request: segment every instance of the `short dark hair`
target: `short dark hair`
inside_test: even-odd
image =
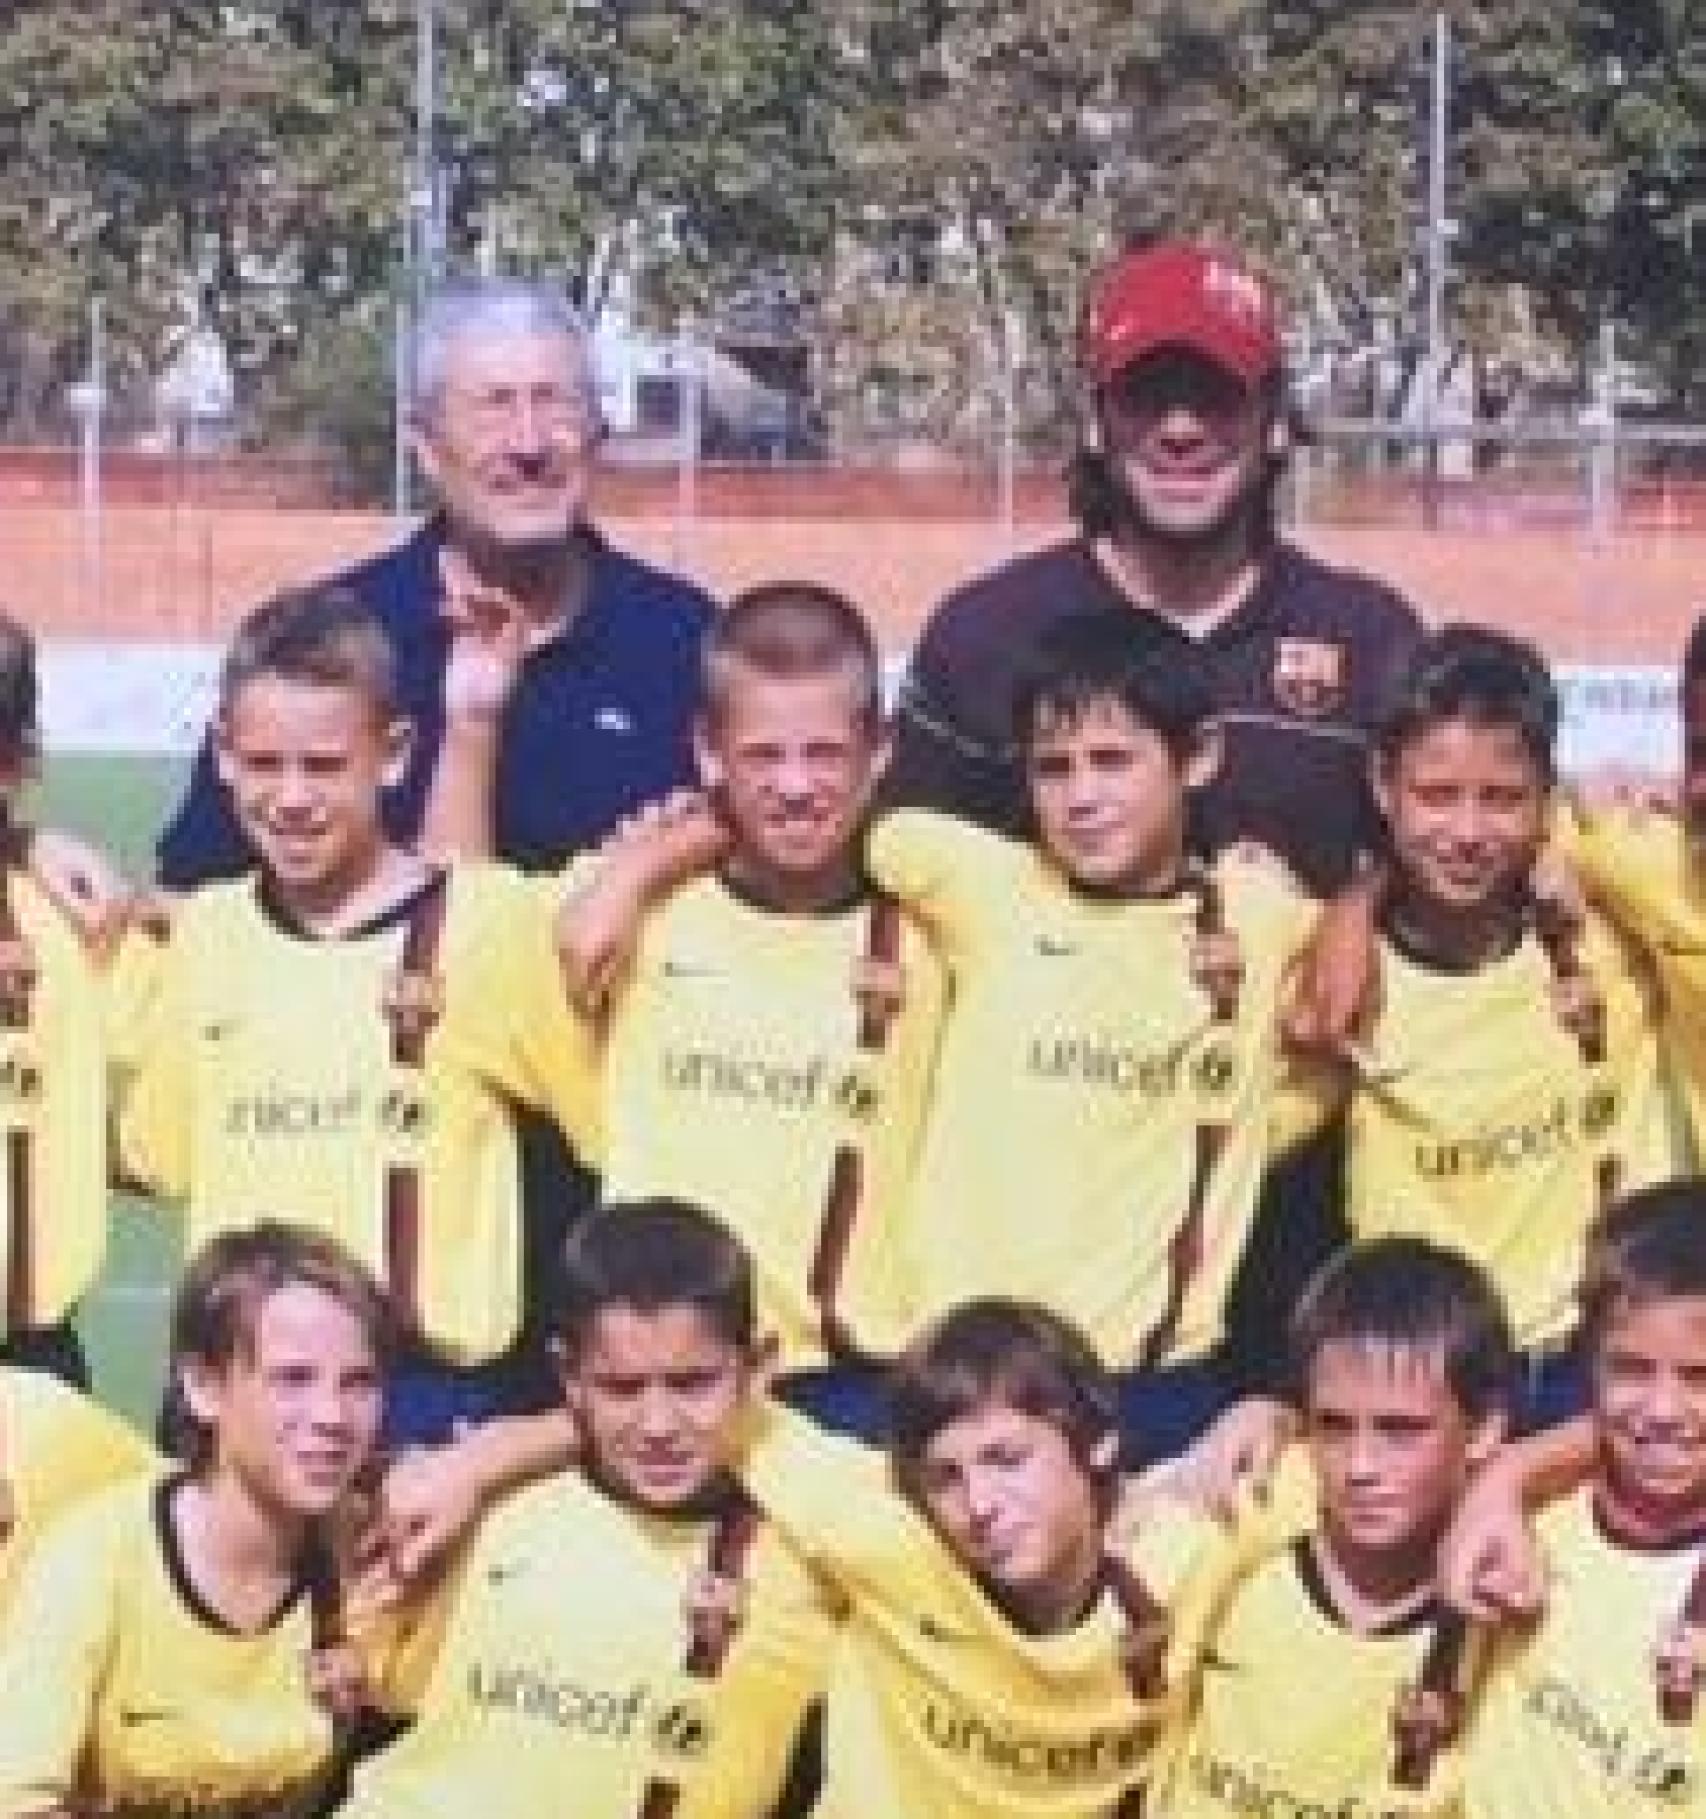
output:
[[[1176,758],[1182,758],[1215,711],[1198,652],[1186,636],[1151,615],[1119,606],[1068,614],[1041,633],[1028,666],[1014,692],[1011,711],[1015,743],[1022,755],[1046,724],[1074,724],[1091,704],[1117,699],[1137,723],[1158,735]]]
[[[1579,1299],[1582,1340],[1589,1352],[1600,1343],[1609,1323],[1621,1312],[1650,1302],[1684,1298],[1706,1300],[1706,1178],[1691,1175],[1631,1192],[1604,1211],[1589,1234]]]
[[[1113,1379],[1085,1337],[1066,1320],[1038,1304],[1000,1297],[983,1297],[964,1302],[941,1315],[899,1355],[891,1369],[889,1391],[891,1465],[898,1488],[914,1502],[920,1501],[920,1473],[926,1448],[945,1427],[990,1405],[1010,1407],[1057,1427],[1100,1492],[1111,1500],[1114,1488],[1113,1468],[1101,1473],[1091,1459],[1092,1449],[1118,1430],[1118,1399]]]
[[[369,701],[378,719],[391,719],[398,710],[396,666],[392,645],[379,618],[347,584],[329,582],[280,593],[253,610],[241,622],[228,649],[220,675],[218,694],[220,715],[229,715],[241,690],[256,679],[271,678],[351,689]]]
[[[1485,1270],[1461,1253],[1412,1236],[1388,1235],[1352,1244],[1328,1261],[1309,1282],[1290,1326],[1291,1369],[1297,1399],[1306,1402],[1313,1369],[1327,1345],[1348,1344],[1393,1351],[1437,1353],[1453,1396],[1466,1415],[1477,1421],[1511,1405],[1516,1381],[1516,1348],[1508,1313]]]
[[[176,1384],[190,1365],[223,1372],[234,1360],[253,1356],[262,1307],[276,1292],[295,1283],[312,1287],[346,1310],[366,1334],[381,1365],[389,1362],[397,1341],[396,1319],[385,1291],[368,1268],[334,1237],[315,1228],[279,1219],[266,1219],[218,1233],[207,1241],[186,1264],[175,1296],[170,1329],[171,1381]],[[168,1444],[195,1468],[203,1468],[212,1458],[213,1436],[178,1394],[169,1398]]]
[[[674,1198],[658,1197],[609,1204],[584,1216],[569,1234],[555,1288],[554,1326],[571,1361],[578,1357],[599,1314],[617,1305],[648,1314],[682,1306],[697,1310],[720,1336],[744,1352],[753,1349],[757,1331],[756,1298],[751,1260],[744,1246],[718,1218],[699,1206]]]
[[[1685,692],[1706,678],[1706,615],[1696,622],[1685,645],[1682,664],[1681,686]]]
[[[858,607],[840,591],[814,582],[785,580],[755,586],[738,594],[716,617],[703,645],[701,704],[707,719],[714,722],[726,707],[734,670],[744,666],[767,678],[792,680],[844,673],[852,684],[858,716],[873,727],[881,721],[883,709],[881,656],[874,633]]]
[[[1390,765],[1406,746],[1441,724],[1456,721],[1515,730],[1544,780],[1553,780],[1560,715],[1559,696],[1545,660],[1533,644],[1480,625],[1458,624],[1441,628],[1425,637],[1391,687],[1378,722],[1375,748],[1381,760]]]
[[[35,641],[30,631],[11,616],[0,611],[0,762],[25,769],[33,765],[39,756],[39,682]]]

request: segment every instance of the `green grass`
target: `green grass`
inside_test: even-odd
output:
[[[115,1195],[111,1244],[104,1276],[85,1303],[79,1318],[100,1398],[146,1428],[152,1425],[162,1386],[168,1300],[178,1263],[176,1231],[170,1216],[128,1196]],[[112,851],[135,879],[151,876],[154,838],[181,785],[182,762],[163,758],[76,754],[50,759],[34,811],[37,822],[87,834]]]

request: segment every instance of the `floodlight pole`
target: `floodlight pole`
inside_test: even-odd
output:
[[[414,387],[410,364],[413,324],[419,320],[430,281],[437,275],[438,255],[436,173],[436,29],[435,0],[416,0],[415,145],[404,202],[406,297],[398,311],[394,365],[394,419],[393,508],[398,517],[407,515],[411,507],[407,424]]]
[[[1426,339],[1427,379],[1422,398],[1422,423],[1425,431],[1424,516],[1428,528],[1437,528],[1439,516],[1440,459],[1438,403],[1445,371],[1444,302],[1446,255],[1451,228],[1446,213],[1446,166],[1449,119],[1448,69],[1450,50],[1450,25],[1443,10],[1434,16],[1428,197]]]

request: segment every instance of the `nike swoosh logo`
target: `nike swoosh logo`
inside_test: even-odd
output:
[[[525,1569],[519,1562],[510,1564],[494,1564],[487,1569],[487,1583],[494,1585],[507,1583],[523,1575]]]
[[[1036,944],[1037,952],[1044,957],[1061,958],[1072,957],[1079,952],[1077,945],[1071,942],[1047,936],[1040,936]]]
[[[233,1033],[237,1026],[237,1020],[233,1018],[223,1018],[210,1021],[204,1024],[201,1031],[203,1039],[210,1041],[220,1041]]]
[[[598,710],[595,716],[595,724],[599,730],[622,733],[631,733],[634,729],[634,721],[621,707],[607,706]]]
[[[175,1709],[159,1707],[121,1707],[119,1715],[121,1723],[128,1725],[138,1725],[176,1720],[180,1715]]]
[[[717,969],[709,965],[692,961],[667,958],[662,963],[663,976],[670,978],[706,978],[715,976]]]
[[[953,1645],[965,1643],[970,1639],[963,1634],[951,1630],[932,1617],[925,1614],[918,1619],[919,1632],[924,1639],[940,1644]]]

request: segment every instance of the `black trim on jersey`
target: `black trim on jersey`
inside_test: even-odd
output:
[[[1468,977],[1511,958],[1518,953],[1529,930],[1520,914],[1515,921],[1509,941],[1497,953],[1470,961],[1454,962],[1422,950],[1396,923],[1389,911],[1383,911],[1379,919],[1379,933],[1399,956],[1417,967],[1437,974],[1456,977]]]
[[[1438,1620],[1442,1607],[1435,1595],[1421,1600],[1413,1610],[1396,1614],[1370,1626],[1353,1626],[1337,1605],[1315,1554],[1316,1536],[1306,1535],[1294,1540],[1290,1550],[1294,1569],[1306,1594],[1319,1613],[1339,1628],[1356,1635],[1371,1637],[1395,1637],[1420,1631]]]
[[[717,883],[734,901],[744,907],[764,914],[796,917],[829,918],[847,914],[866,906],[877,893],[874,884],[861,873],[847,892],[827,903],[804,910],[783,907],[767,901],[719,867],[715,875]]]
[[[255,900],[263,916],[276,931],[292,939],[308,942],[360,940],[383,932],[409,920],[425,900],[446,887],[449,877],[448,868],[441,866],[430,866],[426,877],[415,889],[353,928],[336,936],[326,936],[301,924],[280,901],[266,873],[257,872],[255,880]]]
[[[1657,1556],[1686,1552],[1706,1546],[1706,1514],[1696,1524],[1674,1536],[1661,1539],[1629,1533],[1619,1528],[1613,1513],[1607,1509],[1601,1496],[1596,1491],[1590,1495],[1590,1506],[1594,1528],[1599,1537],[1610,1545],[1624,1552]]]
[[[151,1501],[157,1541],[173,1588],[189,1612],[206,1627],[229,1636],[255,1636],[277,1628],[309,1592],[308,1576],[300,1570],[272,1613],[252,1630],[240,1629],[206,1601],[191,1578],[181,1548],[172,1511],[177,1498],[190,1482],[190,1474],[185,1470],[162,1478],[154,1488]]]
[[[1074,877],[1056,860],[1042,852],[1038,847],[1039,856],[1046,858],[1072,897],[1091,904],[1159,904],[1172,903],[1194,895],[1191,884],[1192,859],[1188,853],[1182,855],[1174,881],[1161,889],[1150,891],[1131,891],[1112,884],[1102,885],[1084,882]]]

